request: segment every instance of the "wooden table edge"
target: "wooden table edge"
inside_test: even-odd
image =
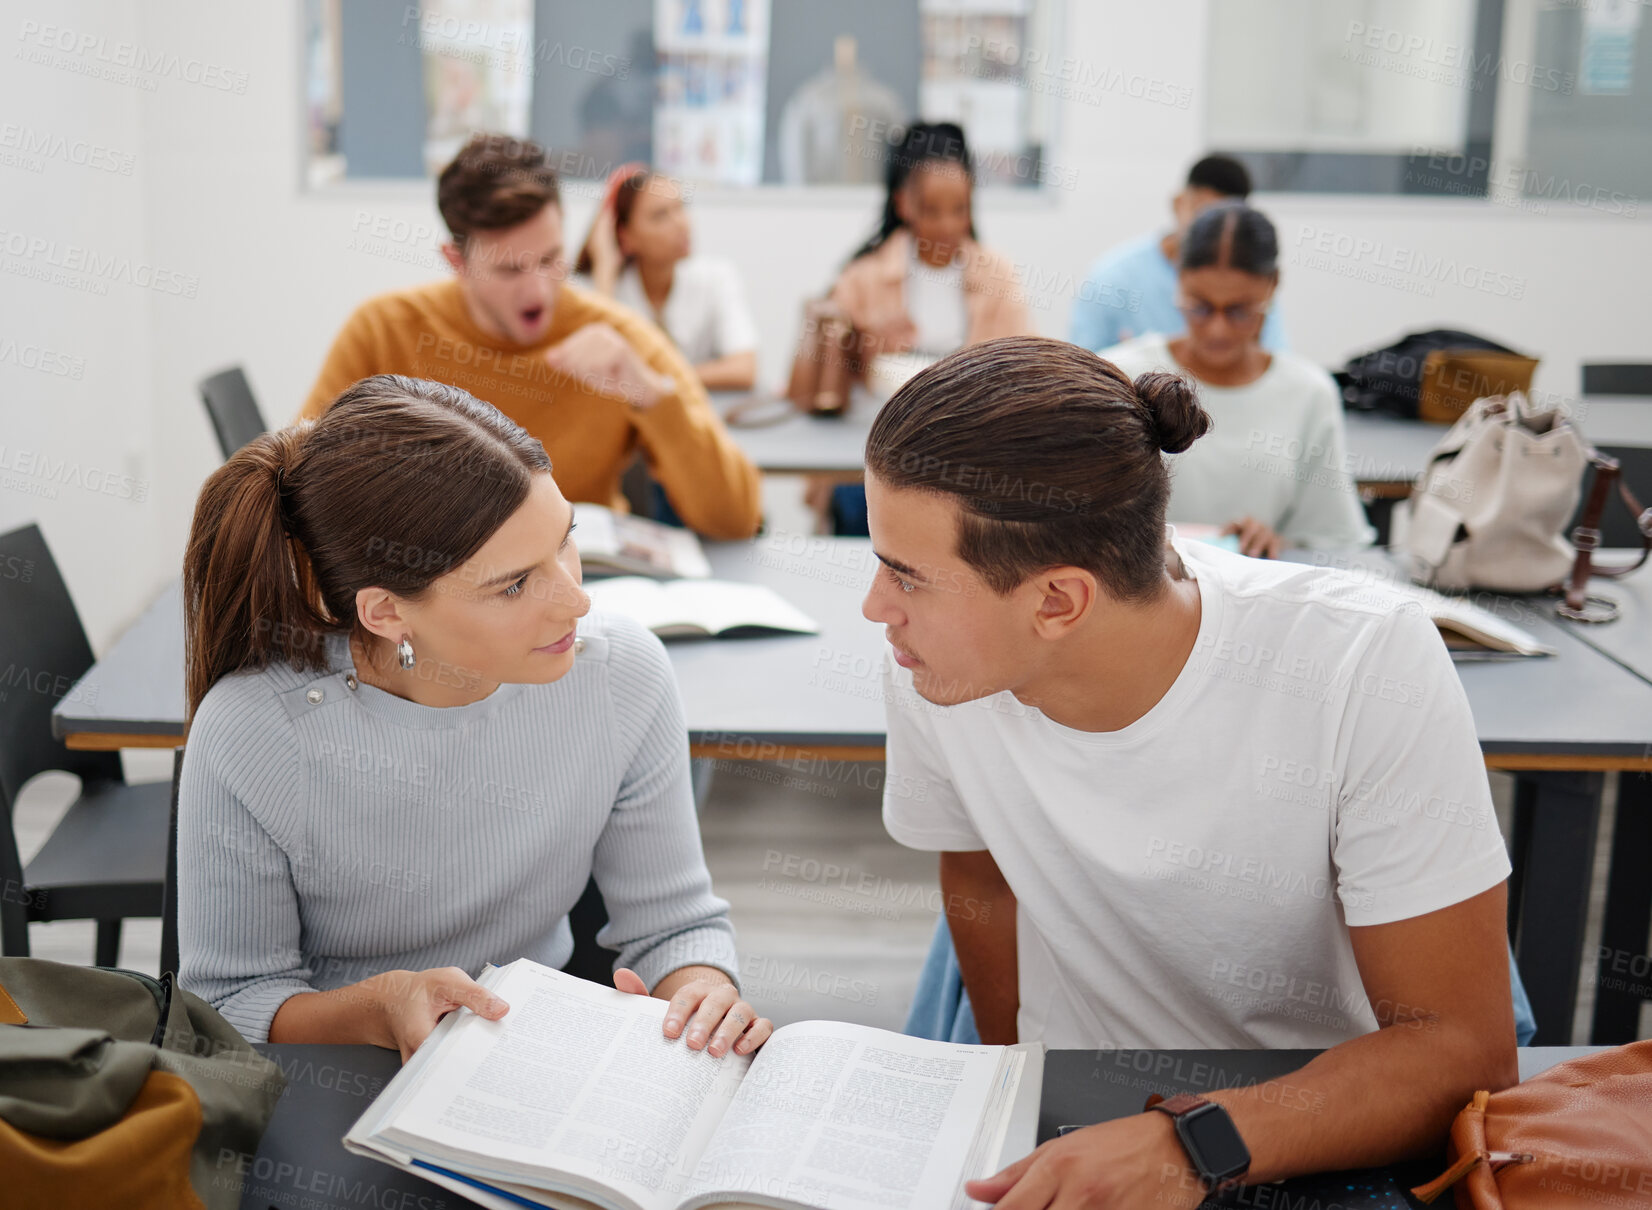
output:
[[[690,754],[693,758],[772,762],[807,760],[884,761],[886,749],[882,744],[790,744],[753,738],[749,752],[745,744],[730,746],[726,741],[709,743],[690,742]],[[1486,768],[1504,771],[1652,771],[1652,751],[1635,754],[1614,755],[1529,752],[1483,754]],[[63,738],[66,748],[79,751],[116,751],[122,749],[171,749],[184,745],[184,736],[173,733],[80,732],[70,732]]]

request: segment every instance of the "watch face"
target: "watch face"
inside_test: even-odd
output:
[[[1243,1173],[1249,1166],[1250,1154],[1227,1112],[1213,1103],[1177,1119],[1177,1125],[1185,1146],[1195,1165],[1206,1178],[1217,1181]]]

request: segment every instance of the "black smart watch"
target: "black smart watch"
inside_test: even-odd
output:
[[[1167,1100],[1156,1096],[1149,1099],[1146,1108],[1162,1111],[1172,1118],[1178,1138],[1193,1168],[1205,1183],[1208,1192],[1220,1192],[1238,1185],[1250,1166],[1251,1158],[1248,1149],[1224,1107],[1192,1094],[1180,1094]]]

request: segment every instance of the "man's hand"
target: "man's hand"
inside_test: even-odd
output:
[[[676,389],[670,376],[654,372],[625,339],[610,324],[598,321],[586,325],[545,352],[546,363],[553,369],[572,377],[589,391],[618,398],[639,409],[647,409]]]
[[[1203,1184],[1190,1169],[1170,1117],[1156,1111],[1092,1126],[1046,1142],[1029,1155],[993,1176],[968,1182],[965,1191],[972,1198],[996,1204],[999,1210],[1137,1210],[1194,1210],[1204,1198]]]
[[[1222,535],[1238,534],[1241,553],[1250,557],[1277,559],[1282,551],[1284,543],[1281,535],[1264,523],[1254,518],[1247,516],[1223,526]]]

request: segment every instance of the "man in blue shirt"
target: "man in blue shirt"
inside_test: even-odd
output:
[[[1149,234],[1114,248],[1095,262],[1082,285],[1071,312],[1070,341],[1097,352],[1145,333],[1179,334],[1186,326],[1176,305],[1177,271],[1182,236],[1200,212],[1220,202],[1246,199],[1252,188],[1249,173],[1242,163],[1225,155],[1210,155],[1197,162],[1190,171],[1184,188],[1171,199],[1177,228],[1166,234]],[[1260,334],[1261,344],[1272,351],[1287,347],[1277,305],[1269,311]]]

